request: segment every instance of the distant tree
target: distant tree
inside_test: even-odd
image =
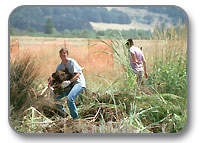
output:
[[[80,37],[81,33],[81,31],[77,29],[73,30],[72,30],[71,34],[75,37]]]
[[[65,29],[63,32],[63,34],[68,35],[72,34],[71,33],[69,29]]]
[[[84,28],[81,32],[81,37],[85,38],[89,38],[88,37],[90,33],[90,30],[86,28]]]
[[[29,27],[25,30],[28,32],[33,33],[35,32],[35,29],[31,27]]]
[[[9,31],[10,29],[10,34],[13,35],[15,35],[16,31],[14,27],[11,25]]]
[[[104,31],[98,31],[97,34],[99,36],[104,36],[105,35]]]
[[[55,31],[54,30],[53,24],[50,18],[48,18],[45,24],[45,28],[44,33],[47,34],[51,34]]]

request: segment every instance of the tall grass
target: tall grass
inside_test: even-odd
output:
[[[34,90],[35,92],[34,85],[35,82],[38,78],[39,72],[39,68],[34,62],[33,56],[32,58],[30,54],[27,54],[26,58],[22,58],[22,59],[19,58],[14,61],[15,62],[10,63],[10,100],[11,114],[16,112],[23,108],[24,109],[29,106],[27,103],[28,100],[31,100],[32,97],[30,96],[34,95]]]
[[[159,93],[169,93],[177,95],[181,97],[187,98],[187,55],[183,56],[179,54],[176,54],[178,55],[172,57],[171,55],[168,56],[168,60],[169,61],[165,62],[162,60],[156,60],[154,65],[152,69],[154,71],[150,73],[149,78],[147,81],[148,84],[154,86],[152,87],[156,88]]]
[[[187,51],[184,51],[184,46],[187,45],[187,31],[186,26],[180,27],[178,29],[173,27],[170,29],[155,29],[155,34],[152,40],[162,40],[168,46],[165,53],[153,57],[153,68],[148,68],[150,69],[149,76],[148,80],[145,81],[145,85],[138,91],[136,84],[136,80],[131,68],[130,65],[126,47],[124,46],[125,40],[121,37],[114,40],[112,39],[113,44],[106,43],[109,47],[113,49],[114,53],[113,55],[117,61],[122,67],[126,76],[125,80],[121,79],[120,82],[123,83],[121,86],[126,85],[126,90],[129,91],[127,95],[129,96],[129,103],[125,102],[124,103],[126,106],[127,111],[125,112],[130,114],[129,117],[135,125],[139,130],[139,132],[147,132],[143,129],[154,132],[177,132],[183,129],[187,121]],[[149,87],[155,91],[154,94],[146,94],[146,91]],[[124,99],[126,98],[124,95]]]
[[[130,61],[129,57],[128,50],[125,45],[125,41],[122,36],[121,38],[116,37],[115,39],[111,39],[112,44],[108,43],[104,41],[101,41],[111,48],[114,52],[112,53],[105,52],[106,54],[110,54],[115,58],[115,62],[118,64],[115,64],[115,69],[116,71],[120,71],[122,74],[112,83],[116,83],[120,80],[121,83],[119,87],[122,86],[124,90],[129,90],[129,92],[132,88],[133,92],[137,84],[136,83],[136,76],[133,71],[130,65]],[[121,68],[120,70],[119,66],[120,64]],[[123,86],[124,85],[126,86]]]
[[[151,71],[148,81],[148,84],[152,84],[160,93],[170,93],[175,94],[182,97],[187,98],[187,48],[183,48],[187,45],[187,29],[185,25],[177,28],[163,29],[162,31],[159,29],[155,29],[155,34],[153,38],[153,40],[160,38],[160,40],[165,39],[167,46],[165,54],[163,52],[161,57],[159,58],[158,59],[156,55],[153,59],[154,63],[151,69],[152,73]]]

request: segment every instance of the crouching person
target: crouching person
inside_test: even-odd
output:
[[[81,92],[83,90],[86,88],[86,85],[84,76],[82,72],[82,70],[78,63],[74,59],[70,58],[68,58],[68,49],[66,48],[61,48],[59,52],[61,60],[61,63],[57,66],[56,71],[58,71],[64,68],[67,68],[69,72],[70,73],[72,74],[72,78],[69,80],[63,81],[61,85],[62,87],[68,89],[65,87],[68,87],[71,83],[72,85],[72,87],[70,91],[66,90],[64,90],[64,92],[55,99],[58,101],[62,98],[66,96],[67,96],[67,104],[71,115],[73,119],[79,118],[79,117],[75,103],[75,100],[77,97]],[[63,106],[59,107],[65,112],[66,112],[65,108]]]

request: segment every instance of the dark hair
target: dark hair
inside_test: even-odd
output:
[[[61,48],[59,52],[61,55],[61,52],[65,51],[65,53],[66,51],[68,56],[68,50],[65,46],[65,48]]]
[[[127,41],[126,45],[128,46],[133,45],[133,41],[130,37]]]

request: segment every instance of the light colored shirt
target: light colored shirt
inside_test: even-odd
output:
[[[134,72],[143,71],[142,62],[144,58],[143,52],[137,47],[136,47],[133,45],[129,50],[130,58],[130,62],[131,66],[134,71]],[[136,58],[136,63],[133,63],[133,59],[132,58],[131,53],[135,54]]]
[[[79,73],[79,75],[80,75],[76,81],[74,81],[75,85],[76,83],[80,83],[82,87],[86,87],[86,84],[84,76],[82,72],[82,68],[80,66],[77,62],[76,60],[69,58],[67,58],[68,60],[67,64],[65,66],[62,62],[57,66],[56,71],[58,71],[64,68],[67,68],[70,74],[71,73],[73,77],[74,75],[74,73]]]

